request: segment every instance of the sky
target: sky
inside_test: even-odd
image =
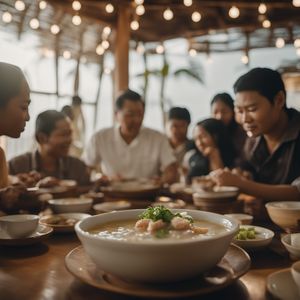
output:
[[[170,73],[180,68],[188,67],[190,58],[202,69],[204,85],[188,77],[175,78],[171,76],[167,79],[165,92],[168,108],[172,106],[183,106],[189,109],[191,113],[192,121],[189,132],[190,136],[194,124],[200,120],[210,116],[210,101],[215,94],[221,92],[228,92],[233,96],[232,86],[239,76],[254,67],[261,67],[278,68],[285,60],[294,60],[298,58],[294,46],[286,46],[281,49],[274,48],[251,50],[249,57],[251,62],[248,67],[241,62],[242,52],[235,52],[220,54],[212,53],[209,59],[204,53],[192,58],[187,55],[188,44],[183,38],[165,42],[165,47],[170,68]],[[31,34],[25,34],[19,42],[12,35],[2,32],[0,26],[0,61],[8,62],[17,65],[23,69],[27,77],[32,90],[55,92],[54,58],[41,56],[41,51],[37,49],[38,38]],[[34,123],[37,114],[46,109],[60,109],[71,101],[70,97],[61,98],[58,102],[54,96],[44,96],[32,94],[32,103],[30,109],[31,118],[24,132],[19,140],[8,139],[8,159],[30,149],[33,144]],[[94,114],[92,105],[84,105],[83,109],[87,124],[86,141],[93,132],[101,128],[111,126],[113,122],[112,93],[113,89],[111,75],[105,74],[102,82],[99,109],[97,117],[96,127],[94,127]],[[164,131],[159,103],[160,80],[155,77],[150,77],[144,125],[159,130]],[[98,72],[97,66],[82,63],[79,94],[85,102],[94,102],[98,84],[97,76]],[[74,78],[75,60],[60,58],[60,94],[72,95]],[[144,66],[142,56],[136,52],[130,52],[130,88],[142,93],[143,81],[135,76],[144,71]],[[148,61],[148,68],[152,70],[162,68],[162,56],[153,54]],[[298,96],[293,94],[288,97],[288,106],[300,106]],[[114,63],[112,54],[108,54],[105,61],[105,68],[113,69]]]

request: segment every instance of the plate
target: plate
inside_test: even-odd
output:
[[[44,216],[40,218],[39,223],[43,225],[52,227],[55,233],[56,232],[74,232],[74,227],[77,222],[82,220],[92,215],[88,214],[82,213],[63,213],[61,214],[56,214],[52,215]],[[67,225],[53,224],[52,225],[51,220],[53,217],[61,217],[67,219],[74,219],[78,221],[72,225]]]
[[[123,200],[119,200],[121,201],[116,201],[106,202],[94,205],[93,208],[96,212],[109,212],[115,210],[120,210],[127,209],[131,207],[131,203],[129,201]]]
[[[297,286],[293,279],[290,268],[282,270],[273,273],[268,276],[267,281],[267,288],[270,293],[274,296],[279,299],[286,300],[298,300],[300,299],[300,295],[298,291]]]
[[[272,240],[274,236],[274,232],[266,228],[257,226],[245,225],[241,225],[240,228],[244,228],[246,229],[250,228],[254,228],[256,233],[256,235],[255,239],[239,240],[238,240],[234,238],[233,243],[245,249],[254,249],[264,247],[271,243]]]
[[[237,187],[229,186],[215,186],[212,191],[207,191],[198,189],[196,193],[194,194],[197,194],[197,197],[207,199],[229,198],[233,198],[237,196],[239,192],[239,190]]]
[[[132,296],[145,297],[172,298],[185,297],[206,294],[218,290],[227,286],[247,272],[250,267],[250,257],[244,250],[234,245],[230,245],[228,250],[218,265],[204,275],[199,275],[198,277],[185,281],[167,284],[146,284],[131,282],[118,278],[99,269],[97,269],[95,265],[86,254],[82,246],[75,248],[66,256],[65,260],[66,268],[77,278],[88,284],[105,291]]]
[[[51,234],[53,230],[51,227],[40,224],[39,224],[37,229],[35,233],[34,232],[31,236],[24,238],[12,238],[7,236],[3,236],[3,235],[0,231],[0,245],[15,246],[24,245],[28,245],[40,242],[46,238]]]

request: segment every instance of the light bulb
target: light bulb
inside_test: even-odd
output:
[[[139,28],[139,22],[135,20],[133,20],[130,24],[130,26],[132,30],[138,30]]]
[[[103,34],[105,37],[109,36],[111,32],[111,28],[109,26],[105,26],[103,29]]]
[[[170,20],[172,19],[174,15],[171,9],[169,8],[167,8],[163,13],[163,15],[164,19],[169,21]]]
[[[111,74],[111,69],[107,67],[104,68],[104,73],[108,75]]]
[[[60,27],[57,25],[55,24],[51,26],[50,29],[51,33],[55,35],[59,33],[60,31]]]
[[[190,6],[194,3],[193,2],[192,0],[184,0],[183,2],[185,6],[189,7]]]
[[[47,5],[47,2],[45,1],[41,1],[40,0],[39,5],[40,10],[42,10],[46,9]]]
[[[19,0],[17,0],[15,3],[15,8],[19,11],[24,11],[25,9],[25,3],[23,1]]]
[[[34,29],[38,29],[39,27],[39,20],[36,18],[32,18],[34,19],[31,19],[29,23],[31,28]]]
[[[229,13],[228,13],[231,18],[238,18],[240,14],[240,13],[239,9],[235,6],[232,6],[229,11]]]
[[[67,50],[66,49],[63,53],[63,57],[66,59],[70,59],[71,57],[71,52]]]
[[[80,16],[78,15],[74,15],[72,18],[72,23],[77,26],[79,26],[80,25],[82,21]]]
[[[109,13],[113,13],[114,9],[114,6],[110,3],[108,3],[105,7],[106,12]]]
[[[164,51],[164,46],[163,45],[159,45],[156,47],[156,51],[158,54],[162,54]]]
[[[144,2],[144,0],[134,0],[136,5],[142,5]]]
[[[2,18],[3,22],[6,23],[10,23],[12,21],[12,17],[11,13],[10,13],[6,11],[6,12],[3,13]]]
[[[248,64],[249,62],[249,57],[247,55],[243,55],[241,58],[241,62],[244,64]]]
[[[200,13],[196,11],[194,12],[193,12],[191,17],[193,22],[199,22],[200,21],[202,17]]]
[[[78,11],[81,9],[81,3],[78,1],[74,1],[73,0],[72,5],[73,10]]]
[[[145,48],[143,44],[144,43],[139,42],[141,43],[138,43],[138,45],[136,49],[136,50],[139,54],[143,54],[145,52]]]
[[[296,51],[296,53],[299,57],[300,55],[300,49],[299,47]]]
[[[279,37],[279,38],[276,39],[275,46],[278,48],[283,48],[285,45],[285,40],[284,39]]]
[[[258,12],[261,14],[265,14],[267,10],[267,6],[263,3],[261,3],[258,8]]]
[[[100,56],[104,54],[105,50],[100,43],[96,48],[96,53]]]
[[[145,7],[142,5],[138,5],[136,8],[136,14],[140,16],[142,16],[145,12]]]
[[[262,26],[265,28],[270,28],[271,26],[271,22],[270,21],[266,19],[266,21],[265,19],[262,23]]]
[[[107,40],[105,40],[101,42],[102,47],[106,50],[107,49],[109,48],[110,44]]]
[[[300,48],[300,39],[299,38],[295,40],[294,43],[294,47],[296,48]]]
[[[295,7],[300,7],[300,0],[293,0],[293,2],[292,2]]]
[[[191,57],[195,57],[197,55],[197,51],[194,49],[192,48],[189,50],[189,54]]]

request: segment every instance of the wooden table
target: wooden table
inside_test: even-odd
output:
[[[91,300],[95,299],[99,300],[104,299],[108,300],[113,299],[135,299],[132,297],[127,297],[102,291],[82,283],[73,277],[66,269],[64,265],[64,258],[68,252],[79,245],[80,243],[75,234],[68,234],[60,235],[56,234],[51,236],[43,243],[25,247],[8,247],[0,246],[0,300],[55,300],[66,299],[79,300],[87,299]],[[286,253],[280,255],[269,249],[265,249],[251,253],[252,265],[249,272],[229,287],[205,296],[201,296],[201,299],[228,299],[243,300],[248,299],[259,300],[272,298],[266,292],[266,277],[271,273],[280,269],[290,267],[291,262]],[[277,240],[277,247],[279,243]]]

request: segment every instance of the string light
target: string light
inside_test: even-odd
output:
[[[300,48],[300,39],[299,38],[295,40],[294,43],[294,47],[296,48]]]
[[[168,21],[172,19],[174,15],[171,9],[169,8],[167,8],[163,13],[163,15],[164,19]]]
[[[104,69],[104,73],[107,75],[111,74],[111,70],[112,71],[110,68],[106,67]]]
[[[285,45],[285,40],[284,39],[279,37],[279,38],[276,39],[275,46],[278,48],[283,48]]]
[[[32,29],[38,29],[39,27],[39,20],[36,18],[34,18],[30,20],[29,24]]]
[[[228,13],[231,18],[235,18],[234,19],[239,17],[240,13],[239,9],[235,6],[232,6],[229,10],[229,12]]]
[[[164,53],[165,50],[163,45],[159,45],[156,47],[156,51],[159,55],[160,54]]]
[[[140,16],[142,16],[145,12],[145,7],[142,5],[138,5],[136,8],[136,14]]]
[[[72,18],[72,23],[77,26],[79,26],[80,25],[82,21],[80,16],[78,15],[74,15]]]
[[[109,26],[105,26],[103,29],[103,35],[106,39],[110,34],[111,32],[111,28]]]
[[[63,57],[68,60],[69,59],[71,58],[71,52],[67,50],[66,49],[63,53]]]
[[[144,0],[135,0],[135,4],[138,5],[142,5],[144,2]]]
[[[190,6],[194,3],[193,2],[192,0],[184,0],[183,2],[185,6],[189,7]]]
[[[265,19],[262,23],[262,26],[265,28],[270,28],[271,26],[271,22],[270,21],[266,19],[266,21]]]
[[[241,62],[246,65],[247,64],[249,63],[249,57],[247,55],[243,55],[241,58]]]
[[[258,12],[261,14],[265,14],[267,11],[267,6],[263,3],[261,3],[258,8]]]
[[[145,52],[145,48],[143,44],[144,43],[139,42],[137,47],[136,50],[139,54],[143,54]]]
[[[2,21],[5,23],[10,23],[12,21],[12,17],[11,13],[10,13],[6,11],[6,12],[3,13],[2,17]]]
[[[300,55],[300,49],[299,47],[296,51],[296,53],[299,57]]]
[[[102,47],[106,50],[107,49],[109,48],[110,44],[107,40],[105,40],[101,42]]]
[[[298,7],[300,7],[300,0],[293,0],[292,4],[293,2],[293,6]]]
[[[74,1],[73,0],[72,5],[73,10],[78,11],[81,9],[81,3],[78,1]]]
[[[191,57],[195,57],[197,55],[197,51],[194,49],[192,48],[189,50],[189,54]]]
[[[43,57],[44,55],[46,58],[50,58],[54,57],[54,51],[50,49],[46,48],[42,50]]]
[[[55,35],[59,33],[60,32],[60,28],[57,24],[53,24],[50,28],[51,33]]]
[[[191,17],[193,22],[199,22],[200,21],[202,17],[200,13],[196,11],[194,12],[193,12]]]
[[[113,13],[114,9],[114,6],[110,3],[108,3],[105,7],[106,12],[109,13]]]
[[[47,5],[47,2],[45,1],[41,1],[40,0],[39,5],[40,10],[42,10],[46,9]]]
[[[131,29],[134,30],[134,31],[139,29],[139,22],[135,20],[133,20],[130,24]]]
[[[102,55],[104,54],[105,50],[100,43],[96,48],[96,51],[97,55],[101,56]]]
[[[25,9],[25,3],[23,1],[19,0],[17,0],[15,3],[15,8],[19,11],[24,11]]]

